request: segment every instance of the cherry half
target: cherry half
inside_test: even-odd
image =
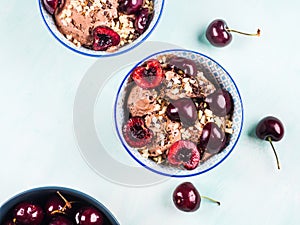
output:
[[[176,142],[170,147],[170,149],[168,155],[168,161],[171,165],[175,165],[178,166],[183,165],[187,170],[191,170],[195,169],[198,165],[200,160],[200,154],[199,152],[196,144],[190,141],[186,140],[180,140]]]
[[[164,77],[164,73],[163,72],[162,67],[159,61],[155,59],[151,59],[147,61],[142,65],[137,67],[136,67],[131,74],[131,77],[139,87],[146,89],[149,89],[154,88],[160,85]]]
[[[185,182],[177,186],[173,193],[173,202],[178,209],[182,211],[189,212],[193,212],[199,209],[201,201],[201,197],[198,191],[194,185],[189,182]],[[220,205],[220,202],[205,196],[202,196],[202,198],[205,198],[211,201]]]
[[[92,48],[93,46],[93,50],[98,51],[106,51],[109,47],[113,46],[117,46],[120,42],[120,38],[119,34],[112,29],[106,26],[98,26],[94,28],[93,33],[94,42]]]
[[[256,128],[256,133],[257,137],[263,140],[267,140],[270,143],[276,158],[277,164],[278,169],[280,169],[280,165],[278,157],[275,149],[272,142],[275,141],[279,141],[283,138],[284,134],[284,128],[282,122],[277,118],[272,116],[268,116],[262,119],[261,119]]]
[[[131,117],[124,126],[123,128],[123,132],[124,138],[128,145],[132,147],[138,148],[143,147],[150,143],[152,140],[154,135],[152,131],[146,127],[144,119],[140,117]]]
[[[27,225],[39,225],[42,223],[44,216],[44,214],[42,208],[38,205],[27,202],[21,202],[14,208],[13,217],[14,219],[12,220],[18,224]]]
[[[210,23],[206,31],[206,37],[209,42],[214,46],[219,47],[223,47],[229,44],[232,40],[232,36],[231,32],[233,32],[245,35],[252,36],[260,36],[260,29],[258,29],[256,34],[251,34],[242,32],[228,28],[228,27],[225,21],[221,19],[216,19]]]

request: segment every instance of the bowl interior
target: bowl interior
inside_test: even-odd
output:
[[[39,6],[41,15],[45,24],[52,35],[62,44],[69,49],[73,51],[87,56],[96,57],[100,57],[113,56],[124,53],[132,49],[140,44],[148,38],[149,36],[153,31],[157,25],[161,16],[163,9],[165,0],[153,0],[154,2],[154,14],[153,18],[146,31],[134,41],[133,42],[122,47],[116,51],[114,52],[96,51],[82,47],[76,47],[74,44],[67,40],[67,38],[59,32],[52,17],[45,9],[43,5],[42,0],[39,0]]]
[[[86,194],[79,191],[67,188],[61,187],[42,187],[28,190],[15,196],[10,199],[0,207],[0,224],[4,224],[7,214],[11,212],[12,208],[17,204],[24,201],[36,201],[38,200],[41,204],[45,200],[46,196],[53,195],[59,190],[67,199],[71,199],[75,201],[78,200],[83,201],[85,204],[90,205],[96,208],[100,211],[105,215],[105,219],[109,224],[114,225],[120,225],[108,209],[102,204],[95,199]]]
[[[239,138],[241,132],[243,120],[243,112],[242,101],[237,87],[229,74],[222,66],[212,59],[202,54],[193,51],[185,50],[168,50],[154,54],[144,59],[133,68],[125,77],[119,89],[116,97],[114,113],[116,130],[119,138],[122,144],[126,150],[138,163],[154,172],[167,176],[182,177],[191,176],[203,173],[213,168],[219,164],[231,153]],[[125,91],[127,80],[134,68],[151,58],[151,59],[170,54],[190,59],[196,62],[197,65],[207,78],[217,85],[226,90],[231,94],[234,105],[233,116],[232,114],[233,128],[234,132],[231,136],[230,141],[226,148],[203,163],[193,170],[181,170],[175,167],[156,163],[152,160],[142,157],[140,153],[135,149],[134,149],[127,144],[122,134],[122,127],[124,123],[125,115],[126,114],[123,108],[125,96]]]

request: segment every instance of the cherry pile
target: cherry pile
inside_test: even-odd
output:
[[[30,199],[27,201],[23,201],[15,205],[8,213],[5,218],[4,225],[112,225],[101,211],[85,201],[76,197],[62,193],[58,191],[56,193],[50,194],[46,196]]]

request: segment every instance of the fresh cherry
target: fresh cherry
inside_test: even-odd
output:
[[[119,3],[119,10],[124,13],[127,14],[133,14],[139,11],[139,10],[142,6],[143,4],[143,0],[120,0],[118,1]]]
[[[197,68],[196,63],[192,60],[182,57],[174,57],[170,59],[169,63],[171,66],[175,66],[176,68],[181,70],[186,74],[193,76],[196,76],[197,74]]]
[[[173,201],[176,207],[180,210],[187,212],[193,212],[199,209],[201,201],[201,197],[198,191],[192,183],[189,182],[185,182],[177,186],[173,193]],[[202,196],[202,197],[210,200],[211,201],[220,205],[220,202],[214,200],[205,196]]]
[[[216,91],[209,95],[205,98],[205,102],[207,103],[209,108],[215,115],[220,116],[225,116],[232,111],[233,107],[233,103],[231,94],[228,91],[221,89],[216,90]]]
[[[168,157],[168,162],[172,165],[178,166],[183,165],[187,170],[191,170],[195,169],[198,165],[200,160],[200,154],[196,145],[196,144],[190,141],[186,140],[179,140],[172,145],[169,150]]]
[[[126,142],[132,147],[140,148],[145,146],[151,142],[153,138],[153,132],[145,126],[145,122],[144,122],[143,118],[137,117],[131,117],[124,126],[123,129],[123,135]]]
[[[78,212],[77,212],[75,216],[76,224],[81,225],[103,225],[104,223],[104,218],[103,214],[99,211],[91,207],[87,207],[83,209],[82,209]]]
[[[172,121],[182,122],[184,124],[182,125],[190,126],[194,124],[198,117],[197,115],[197,111],[196,107],[194,103],[191,99],[187,98],[180,98],[182,99],[175,100],[170,103],[167,107],[166,114]]]
[[[231,29],[229,29],[225,21],[221,19],[216,19],[210,23],[206,31],[206,37],[209,42],[214,46],[219,47],[223,47],[229,44],[232,40],[232,36],[231,32],[235,32],[241,34],[251,36],[260,36],[260,30],[258,29],[256,34],[252,34],[246,33]]]
[[[134,23],[134,27],[136,31],[140,34],[142,34],[148,27],[152,18],[151,19],[152,15],[153,14],[149,14],[149,12],[147,8],[143,8],[137,13],[136,18]]]
[[[60,5],[62,0],[43,0],[43,4],[44,4],[46,10],[52,15],[59,5],[59,3]]]
[[[99,26],[95,28],[94,27],[93,33],[94,41],[93,46],[93,50],[98,51],[106,51],[109,47],[113,46],[117,46],[120,42],[120,38],[119,34],[112,29],[108,27],[104,26]]]
[[[73,225],[73,222],[67,218],[63,216],[55,216],[57,217],[53,217],[48,224],[49,225]]]
[[[219,152],[224,148],[226,141],[226,137],[224,132],[220,129],[216,123],[212,122],[207,122],[203,128],[201,135],[200,134],[199,146],[201,149],[211,154],[215,154]]]
[[[283,138],[284,134],[284,128],[282,122],[277,118],[272,116],[268,116],[262,119],[261,119],[256,128],[256,133],[257,137],[263,140],[266,140],[270,142],[272,148],[276,158],[277,164],[278,169],[280,169],[280,165],[278,157],[275,149],[272,142],[275,141],[279,141]]]
[[[150,59],[141,66],[136,67],[131,74],[131,77],[139,87],[146,89],[149,89],[154,88],[160,85],[164,77],[163,71],[161,65],[159,61],[155,59]]]
[[[27,202],[20,202],[14,209],[13,214],[14,222],[15,220],[17,224],[28,225],[40,225],[42,222],[44,217],[44,213],[41,207],[38,205]]]
[[[46,214],[49,216],[55,215],[56,213],[60,213],[65,214],[68,210],[72,208],[71,202],[67,201],[65,197],[58,191],[57,190],[57,195],[52,196],[47,200],[45,204]]]

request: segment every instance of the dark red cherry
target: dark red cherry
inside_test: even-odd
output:
[[[266,140],[270,142],[272,148],[276,158],[277,164],[278,169],[280,169],[280,166],[278,157],[275,149],[272,142],[275,141],[279,141],[283,138],[284,134],[284,128],[282,122],[277,118],[272,116],[268,116],[262,119],[261,119],[256,128],[256,133],[257,137],[263,140]]]
[[[210,23],[206,31],[206,37],[209,42],[213,45],[217,47],[223,47],[229,44],[232,40],[232,36],[230,32],[228,32],[228,28],[226,23],[224,20],[218,19]]]
[[[13,213],[13,217],[17,224],[28,225],[40,225],[42,222],[44,217],[44,213],[41,207],[35,204],[34,204],[27,202],[22,202],[15,206]]]
[[[223,47],[229,44],[232,40],[232,36],[231,32],[235,32],[241,34],[251,36],[260,36],[260,30],[258,29],[256,34],[252,34],[246,33],[231,29],[229,29],[225,21],[221,19],[216,19],[210,23],[206,31],[206,37],[209,42],[214,46],[219,47]]]
[[[155,59],[150,59],[141,66],[136,67],[131,74],[131,77],[139,87],[146,89],[149,89],[154,88],[160,85],[164,78],[164,74],[161,65],[159,61]]]
[[[171,102],[168,106],[166,111],[166,115],[173,121],[182,122],[182,124],[186,126],[190,126],[194,124],[198,117],[197,116],[197,110],[193,100],[192,100],[188,98],[182,98]]]
[[[126,14],[133,14],[139,11],[139,10],[142,6],[143,4],[143,0],[121,0],[117,1],[119,2],[119,7],[118,9],[122,12]]]
[[[49,198],[45,204],[45,211],[48,216],[52,216],[54,214],[63,212],[65,204],[65,203],[59,196],[55,195]]]
[[[218,126],[218,125],[213,122],[209,122],[205,124],[205,125],[200,136],[199,145],[200,148],[207,152],[211,154],[215,154],[221,151],[225,146],[226,139],[225,134]]]
[[[96,209],[91,207],[87,207],[87,208],[82,209],[76,213],[75,217],[76,223],[76,224],[81,225],[103,225],[104,223],[104,217],[102,213]]]
[[[173,201],[176,207],[180,210],[187,212],[193,212],[200,208],[201,199],[200,195],[198,191],[192,183],[188,182],[185,182],[181,184],[174,190],[173,195]]]
[[[178,209],[187,212],[193,212],[199,209],[201,201],[201,197],[199,193],[195,186],[190,182],[185,182],[177,186],[173,193],[173,202]],[[204,198],[219,205],[221,204],[220,202],[208,197],[204,196],[202,196],[202,198]]]
[[[183,71],[184,73],[192,76],[196,76],[197,74],[197,68],[196,63],[192,60],[182,57],[173,57],[169,62],[170,65],[174,66],[179,69]]]
[[[72,225],[74,224],[71,220],[64,216],[56,216],[54,217],[49,221],[48,225]]]
[[[137,117],[131,117],[124,126],[123,129],[123,134],[124,138],[128,145],[132,147],[140,148],[145,146],[151,142],[153,138],[153,132],[145,126],[145,122],[144,122],[143,118]]]
[[[60,3],[61,5],[61,1],[63,0],[43,0],[43,4],[44,4],[46,10],[52,15],[57,8]]]
[[[233,108],[233,102],[231,94],[228,91],[221,89],[216,90],[216,91],[209,95],[205,98],[205,102],[207,103],[209,108],[215,115],[220,116],[225,116],[231,112]]]
[[[150,15],[148,10],[147,8],[143,8],[137,13],[136,18],[134,23],[134,27],[137,32],[141,34],[147,29],[151,21],[152,17],[152,15]]]
[[[95,28],[94,29],[93,33],[94,41],[93,46],[93,50],[98,51],[106,51],[109,47],[113,46],[117,46],[120,42],[120,38],[119,34],[112,29],[108,27],[104,26],[99,26]]]
[[[172,145],[169,150],[168,157],[168,162],[172,165],[178,166],[183,165],[185,169],[191,170],[195,169],[198,165],[200,160],[200,154],[195,143],[192,142],[187,140],[179,140]]]
[[[68,210],[72,208],[71,202],[70,202],[58,191],[57,191],[56,195],[50,196],[48,200],[46,201],[45,205],[46,213],[48,216],[52,216],[58,213],[63,213],[63,214],[67,213]]]

